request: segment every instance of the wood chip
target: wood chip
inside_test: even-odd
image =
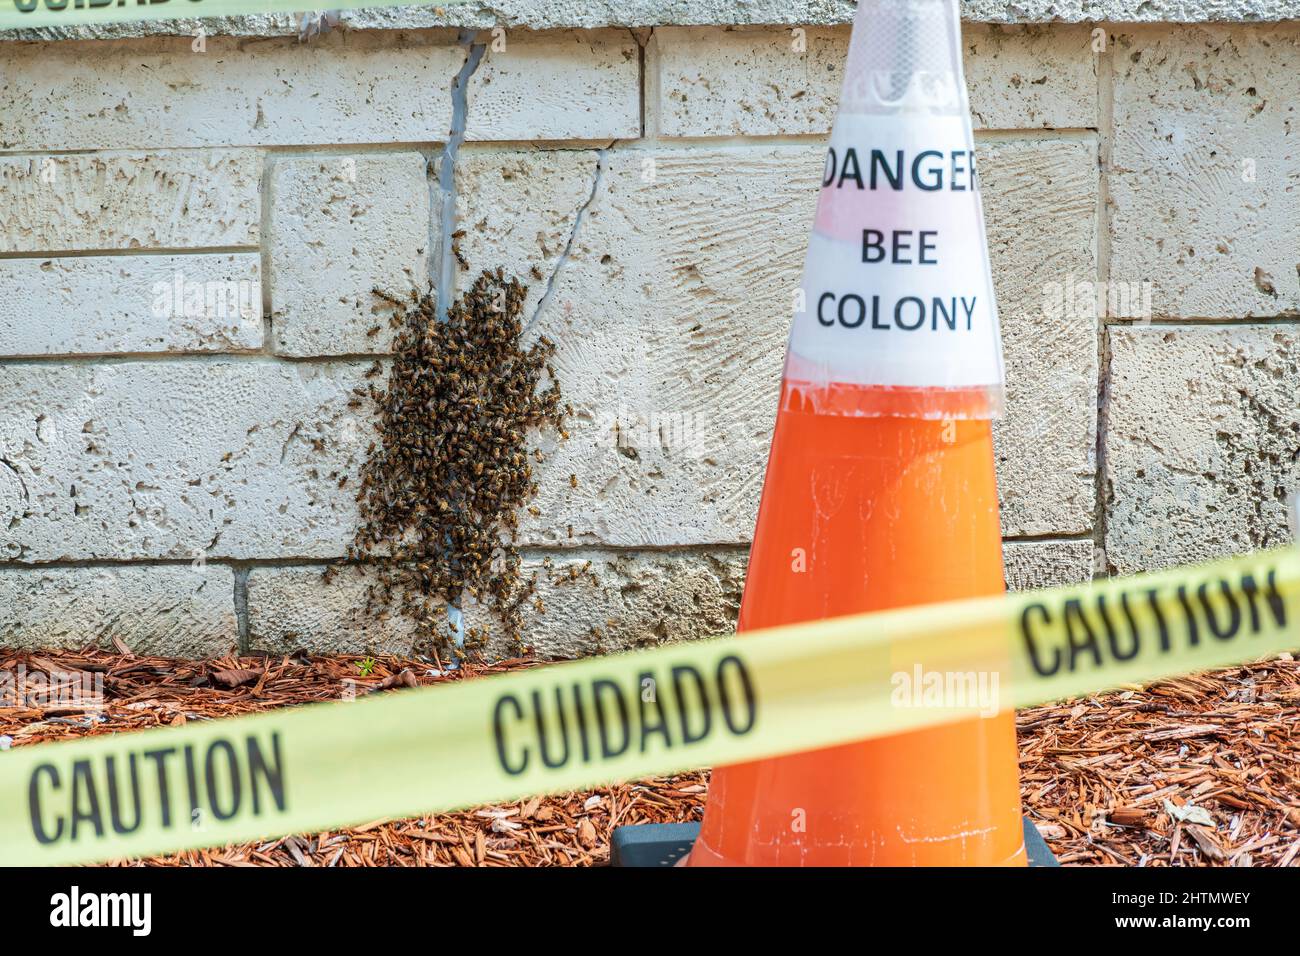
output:
[[[1062,829],[1048,828],[1043,835],[1061,863],[1114,863],[1123,858],[1149,866],[1292,866],[1300,855],[1300,818],[1294,794],[1300,793],[1300,732],[1296,731],[1300,699],[1300,670],[1294,660],[1271,660],[1178,678],[1133,690],[1028,709],[1017,714],[1024,806],[1031,819],[1060,820]],[[1067,822],[1087,807],[1103,809],[1106,825],[1091,829],[1081,820],[1077,828]]]
[[[263,671],[255,669],[230,669],[226,670],[215,670],[209,675],[212,682],[219,687],[231,689],[255,682],[263,675]]]

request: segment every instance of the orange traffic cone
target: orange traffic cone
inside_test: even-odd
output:
[[[792,333],[739,622],[740,631],[868,611],[997,593],[1004,587],[990,419],[1002,408],[1003,371],[961,62],[957,0],[861,0],[854,25],[847,68]],[[1020,817],[1014,715],[1003,712],[903,735],[715,770],[701,833],[688,865],[1023,865],[1026,860]]]

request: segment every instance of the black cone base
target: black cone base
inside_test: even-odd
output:
[[[700,823],[681,823],[677,824],[651,824],[617,827],[612,834],[610,865],[621,867],[670,867],[689,852],[700,831]],[[1028,818],[1023,818],[1024,839],[1030,867],[1058,867],[1058,863],[1035,826]]]

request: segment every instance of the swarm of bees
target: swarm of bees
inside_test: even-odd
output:
[[[515,646],[522,644],[522,608],[534,597],[535,581],[522,579],[520,557],[516,547],[517,511],[537,493],[528,449],[529,431],[549,426],[559,432],[570,409],[562,404],[559,384],[549,361],[556,347],[544,337],[525,350],[519,342],[526,287],[498,271],[481,273],[470,290],[451,306],[445,322],[438,321],[435,296],[413,292],[405,301],[375,290],[375,294],[393,307],[394,357],[385,387],[368,386],[378,410],[377,441],[371,445],[357,492],[361,521],[346,563],[372,566],[376,572],[367,594],[366,613],[382,620],[393,607],[417,621],[429,644],[437,651],[460,657],[446,625],[446,610],[468,596],[487,606]],[[479,627],[465,634],[465,648],[480,646],[488,636]]]

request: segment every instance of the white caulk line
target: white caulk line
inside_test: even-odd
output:
[[[554,297],[556,283],[562,269],[569,259],[585,214],[596,198],[602,185],[608,162],[608,149],[598,149],[597,154],[597,166],[590,193],[576,213],[573,226],[564,248],[549,278],[544,292],[538,303],[533,316],[525,326],[520,336],[528,335]]]
[[[441,158],[439,180],[442,202],[440,243],[438,248],[439,266],[436,282],[436,317],[439,322],[447,322],[455,276],[455,261],[452,236],[456,229],[456,163],[467,125],[467,89],[469,80],[477,69],[485,53],[486,44],[474,44],[475,31],[461,29],[457,41],[467,48],[466,60],[453,81],[451,90],[453,110],[451,130]],[[463,649],[465,636],[463,614],[460,606],[464,598],[463,591],[447,608],[448,629],[458,650]],[[457,662],[452,661],[447,669],[455,669]]]
[[[439,173],[439,184],[442,202],[441,225],[441,240],[438,252],[439,264],[436,285],[436,314],[439,321],[446,321],[450,305],[454,279],[455,259],[452,247],[452,235],[456,230],[456,193],[455,174],[459,150],[464,140],[467,121],[467,92],[468,82],[479,66],[486,50],[486,45],[473,43],[476,32],[469,30],[460,30],[458,42],[467,48],[466,60],[453,81],[451,90],[453,110],[451,130],[441,158]]]

